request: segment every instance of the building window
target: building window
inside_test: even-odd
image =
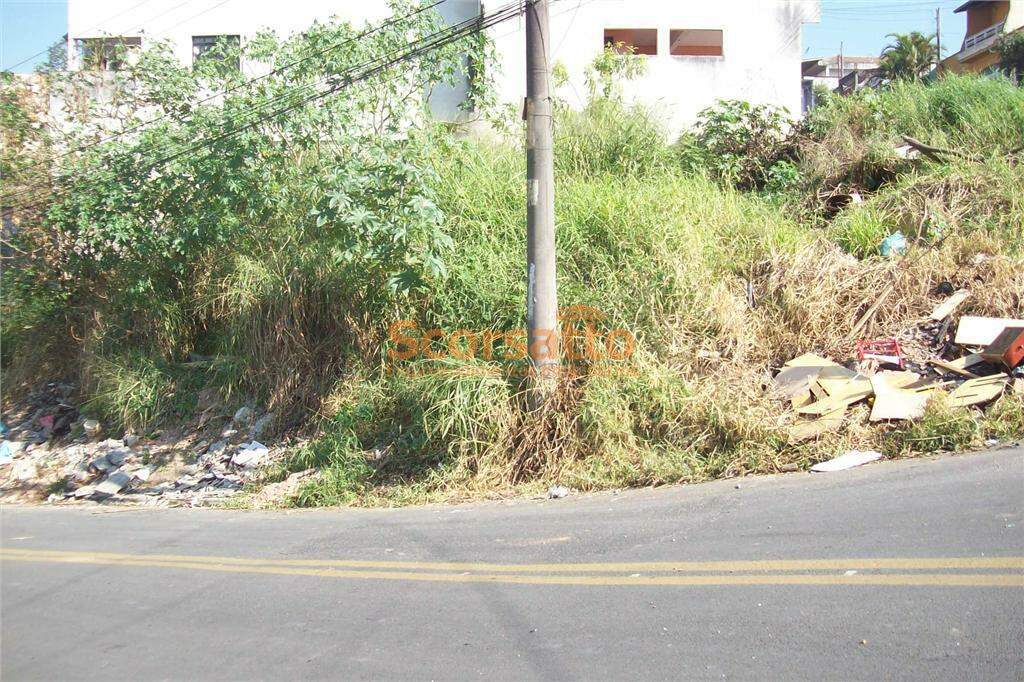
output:
[[[220,62],[236,71],[240,69],[238,50],[240,39],[240,35],[207,35],[203,36],[193,36],[192,41],[193,65],[202,60],[212,60]]]
[[[657,44],[658,40],[658,34],[657,29],[605,29],[604,34],[604,47],[610,47],[624,54],[633,54],[654,56],[658,54]]]
[[[670,54],[674,56],[723,56],[723,31],[708,29],[675,29],[670,31]]]
[[[141,47],[141,37],[111,37],[109,38],[95,38],[81,39],[77,41],[78,51],[82,61],[82,67],[89,70],[118,71],[124,67],[127,56]]]

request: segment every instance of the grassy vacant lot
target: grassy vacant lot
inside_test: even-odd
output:
[[[524,327],[525,180],[521,149],[504,141],[454,140],[439,132],[423,163],[449,241],[441,270],[427,285],[399,294],[359,279],[310,226],[282,220],[265,224],[258,239],[239,240],[203,254],[185,289],[133,312],[134,336],[127,352],[104,327],[109,314],[98,300],[79,342],[53,339],[69,327],[38,302],[5,296],[4,344],[39,349],[32,367],[9,366],[6,371],[38,376],[39,367],[75,367],[87,408],[109,423],[141,428],[188,418],[200,390],[213,387],[227,405],[253,399],[275,411],[281,432],[300,427],[317,435],[268,478],[315,466],[324,472],[293,500],[299,505],[398,504],[534,491],[556,483],[583,490],[692,481],[805,466],[853,447],[874,447],[893,455],[962,448],[1024,433],[1024,397],[1008,394],[986,411],[949,409],[938,400],[915,426],[870,426],[856,409],[844,429],[806,444],[789,444],[787,406],[766,396],[764,387],[780,364],[809,350],[844,362],[860,336],[894,336],[928,314],[944,281],[975,292],[962,313],[1001,316],[1024,316],[1024,165],[1011,152],[1024,142],[1024,94],[1007,81],[951,78],[932,85],[900,84],[885,92],[832,101],[789,138],[766,151],[765,166],[787,159],[788,180],[767,190],[741,191],[692,167],[694,139],[672,146],[647,112],[603,99],[581,114],[564,112],[558,123],[557,208],[560,304],[597,310],[592,326],[602,340],[613,329],[627,330],[636,343],[628,360],[577,363],[561,387],[554,407],[541,418],[525,413],[515,364],[488,358],[464,336],[437,359],[422,355],[394,364],[392,324],[406,320],[405,333],[464,330],[491,338]],[[902,159],[895,151],[903,134],[963,153],[947,162]],[[911,239],[907,256],[888,260],[877,255],[878,242],[898,229]],[[866,199],[837,212],[825,210],[823,198],[853,188]],[[214,356],[199,368],[179,363],[189,350]],[[854,327],[885,290],[888,297],[858,334]]]
[[[585,141],[563,128],[559,140],[604,164],[561,158],[557,208],[561,306],[590,306],[607,315],[603,329],[628,328],[638,339],[631,361],[567,381],[554,411],[541,423],[522,415],[516,387],[497,364],[448,358],[411,377],[375,374],[341,382],[333,393],[326,436],[296,456],[292,468],[323,467],[326,475],[302,491],[298,504],[393,503],[507,493],[514,489],[538,489],[555,482],[585,490],[699,480],[806,465],[851,447],[875,447],[894,455],[969,447],[986,439],[1024,433],[1024,399],[1009,394],[987,412],[948,409],[938,400],[918,425],[868,427],[865,414],[855,412],[846,429],[809,444],[789,445],[785,406],[766,397],[763,387],[776,366],[810,350],[842,360],[852,357],[855,324],[887,288],[893,291],[861,335],[894,336],[925,316],[939,299],[934,290],[943,280],[976,292],[964,313],[1017,317],[1023,313],[1024,169],[1005,152],[1024,139],[1024,96],[1006,82],[954,79],[930,87],[902,84],[876,97],[836,100],[795,143],[802,178],[782,196],[742,193],[673,166],[654,152],[643,169],[623,173],[617,153],[629,154],[620,132],[585,126]],[[522,166],[519,149],[469,142],[439,165],[443,211],[456,246],[445,285],[400,312],[423,329],[507,329],[522,326],[523,277]],[[906,162],[893,154],[902,133],[979,156],[950,163]],[[868,199],[827,221],[807,209],[821,190],[842,184],[860,187]],[[899,228],[914,242],[908,257],[892,260],[877,256],[878,242]]]

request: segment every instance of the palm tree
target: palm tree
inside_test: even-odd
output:
[[[881,75],[888,80],[905,79],[918,80],[929,72],[938,60],[938,53],[934,36],[929,36],[915,31],[908,34],[888,34],[892,41],[883,51],[881,55],[880,70]]]

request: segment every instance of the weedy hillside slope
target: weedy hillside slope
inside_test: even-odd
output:
[[[974,292],[961,313],[1024,317],[1024,168],[1015,150],[1024,138],[1024,95],[1006,81],[957,78],[931,85],[903,84],[881,93],[831,101],[792,137],[764,145],[757,163],[766,191],[744,191],[693,169],[692,159],[714,156],[698,136],[670,146],[653,116],[614,99],[597,99],[585,112],[559,116],[556,207],[560,302],[585,353],[572,359],[552,408],[539,416],[525,410],[512,335],[525,324],[525,180],[522,150],[509,142],[453,139],[445,132],[421,130],[410,142],[391,141],[354,165],[323,150],[302,156],[303,174],[275,166],[273,190],[287,200],[240,216],[233,207],[218,219],[252,223],[167,264],[138,266],[149,282],[161,282],[144,304],[99,278],[89,281],[104,297],[73,296],[73,316],[40,273],[4,291],[5,373],[36,379],[63,366],[80,380],[86,408],[110,424],[144,430],[189,419],[204,389],[232,408],[249,400],[275,412],[279,434],[312,433],[265,480],[315,466],[321,472],[289,501],[300,505],[395,504],[530,492],[556,483],[580,490],[671,483],[801,468],[850,448],[879,448],[892,455],[962,448],[1024,432],[1024,396],[1009,393],[986,411],[949,409],[938,400],[914,427],[870,426],[858,407],[842,429],[807,443],[790,442],[791,410],[764,390],[780,364],[809,350],[845,362],[859,338],[894,336],[914,327],[941,298],[942,282]],[[909,161],[894,154],[903,134],[959,152],[947,161]],[[899,229],[911,240],[904,257],[879,257],[878,242]],[[826,197],[858,190],[863,202],[826,211]],[[309,196],[320,213],[301,212]],[[390,250],[397,237],[406,251]]]

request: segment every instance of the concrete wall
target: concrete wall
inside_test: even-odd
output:
[[[660,109],[673,132],[692,124],[698,112],[721,98],[743,99],[786,107],[794,116],[800,116],[802,96],[801,60],[802,25],[820,20],[820,3],[816,0],[719,0],[712,2],[693,0],[565,0],[552,5],[551,30],[552,58],[567,67],[571,82],[558,94],[578,104],[586,98],[585,69],[602,50],[605,28],[654,28],[658,30],[658,56],[640,57],[648,61],[648,75],[624,88],[628,97],[648,102]],[[492,30],[499,52],[503,57],[499,88],[501,99],[515,103],[525,98],[525,51],[522,19]],[[722,29],[725,54],[721,57],[670,56],[669,37],[671,29]],[[498,3],[489,1],[484,6],[492,8]]]
[[[585,69],[603,48],[605,28],[653,28],[658,30],[658,56],[648,56],[648,76],[626,87],[626,96],[645,101],[659,108],[674,132],[691,123],[698,112],[720,98],[735,98],[784,106],[797,116],[801,108],[801,41],[803,24],[820,20],[820,0],[556,0],[552,5],[552,58],[567,66],[571,82],[560,95],[578,104],[586,99]],[[69,64],[75,64],[74,39],[109,36],[139,36],[145,42],[156,39],[170,40],[183,64],[192,62],[192,36],[200,35],[240,34],[244,38],[268,27],[283,36],[305,29],[310,23],[334,16],[357,23],[382,21],[389,13],[386,0],[295,0],[286,3],[263,0],[229,0],[222,4],[175,0],[152,0],[137,7],[138,0],[68,0]],[[497,93],[502,101],[519,103],[525,95],[525,62],[523,24],[522,17],[491,29],[501,59]],[[670,29],[720,29],[724,31],[724,57],[670,56],[669,35]],[[464,86],[439,91],[432,102],[437,113],[450,112],[466,92]],[[479,0],[446,0],[440,10],[452,21],[473,10]],[[485,0],[484,11],[493,11],[506,1]]]

